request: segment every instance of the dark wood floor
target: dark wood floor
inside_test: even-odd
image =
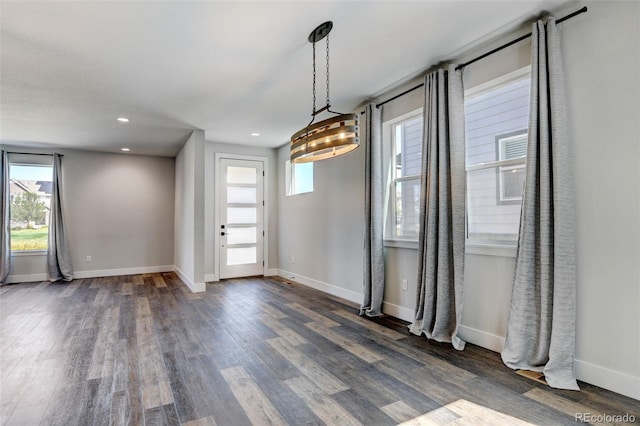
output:
[[[276,279],[248,278],[208,284],[206,293],[192,294],[173,273],[77,280],[69,284],[32,283],[0,287],[1,352],[0,365],[0,423],[16,425],[53,424],[57,425],[158,424],[219,425],[279,424],[390,425],[408,421],[412,424],[575,424],[575,414],[631,414],[640,419],[639,402],[586,384],[581,392],[557,391],[517,375],[502,365],[498,354],[470,345],[462,352],[453,351],[449,345],[434,344],[406,332],[406,324],[390,318],[373,321],[358,317],[352,304],[305,287]]]

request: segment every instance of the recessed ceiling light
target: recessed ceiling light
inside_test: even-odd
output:
[[[130,120],[128,118],[124,117],[119,117],[118,116],[117,121],[125,123],[128,123]]]
[[[251,135],[252,136],[256,136],[254,137],[260,136],[260,133],[256,132],[252,132]]]
[[[130,150],[130,148],[121,148],[121,151],[125,152],[129,152]]]

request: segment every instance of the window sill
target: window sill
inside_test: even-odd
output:
[[[472,243],[467,241],[465,245],[465,253],[470,254],[491,256],[508,257],[515,258],[517,249],[516,245],[498,244],[490,244]]]
[[[383,246],[385,247],[402,248],[418,250],[418,241],[412,240],[397,240],[385,239],[383,242]]]
[[[47,250],[23,250],[19,251],[12,251],[11,253],[11,257],[35,256],[46,256],[47,254]]]

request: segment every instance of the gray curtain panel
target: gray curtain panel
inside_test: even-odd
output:
[[[50,281],[58,281],[60,280],[69,281],[73,280],[73,271],[70,252],[67,239],[62,202],[62,197],[61,158],[60,154],[54,154],[53,163],[53,171],[52,194],[50,208],[49,235],[48,239],[47,262],[47,268]]]
[[[2,191],[0,202],[1,225],[0,230],[0,285],[5,284],[9,274],[11,257],[10,242],[10,191],[8,154],[3,149],[0,153],[1,157],[0,162],[0,172]]]
[[[409,332],[443,342],[451,342],[455,349],[462,350],[465,344],[457,335],[462,312],[465,232],[465,166],[464,97],[461,71],[456,71],[453,64],[447,70],[441,69],[426,76],[425,83],[424,124],[420,207],[420,228],[418,252],[418,295],[414,321]]]
[[[383,195],[382,160],[381,111],[372,102],[366,108],[365,138],[364,142],[365,154],[365,236],[364,241],[365,255],[364,259],[363,288],[364,298],[359,315],[376,316],[382,315],[382,306],[384,293],[385,277],[383,247]]]
[[[511,368],[542,371],[551,387],[578,390],[574,369],[576,289],[573,185],[572,162],[567,121],[567,113],[559,35],[554,18],[549,18],[547,22],[539,21],[532,26],[532,71],[530,115],[525,187],[522,206],[515,274],[505,347],[502,353],[503,362]]]

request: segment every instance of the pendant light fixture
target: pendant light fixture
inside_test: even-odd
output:
[[[313,102],[312,119],[307,126],[294,134],[291,138],[290,158],[292,163],[300,163],[316,161],[334,157],[351,151],[359,146],[359,114],[344,114],[332,111],[330,103],[329,60],[329,39],[328,35],[333,26],[332,21],[327,21],[317,27],[309,35],[308,40],[313,46]],[[326,103],[324,107],[316,110],[316,43],[326,37]],[[325,111],[334,115],[333,117],[314,123],[316,116]]]

